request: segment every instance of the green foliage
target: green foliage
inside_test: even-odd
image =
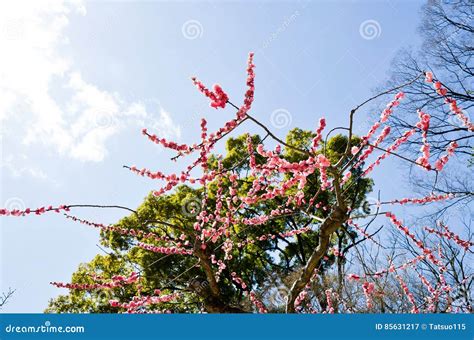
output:
[[[255,291],[263,291],[270,277],[277,275],[287,277],[303,266],[318,243],[317,218],[325,218],[329,212],[314,205],[304,214],[294,214],[283,218],[271,219],[265,224],[251,227],[238,223],[231,225],[232,231],[228,236],[235,245],[242,243],[241,247],[234,246],[231,252],[232,259],[220,276],[218,284],[222,294],[222,300],[232,305],[243,306],[247,303],[242,290],[233,285],[231,273],[236,272]],[[197,292],[190,287],[191,282],[204,281],[206,276],[200,268],[197,257],[184,255],[165,255],[145,250],[136,246],[137,239],[129,236],[111,232],[101,232],[101,244],[111,250],[109,255],[98,255],[89,263],[81,264],[72,277],[72,283],[93,283],[92,274],[110,279],[114,275],[126,275],[133,270],[138,271],[143,279],[141,290],[143,294],[150,294],[158,288],[167,293],[182,292],[184,297],[165,306],[175,312],[197,312],[202,310],[207,298],[205,290]],[[156,197],[150,194],[138,208],[136,213],[122,219],[115,225],[122,228],[146,231],[179,242],[185,237],[192,245],[195,241],[195,232],[193,226],[200,208],[204,188],[194,188],[182,184],[169,194]],[[108,301],[112,299],[126,301],[133,297],[136,287],[106,291],[74,291],[51,300],[46,312],[117,312],[117,308],[110,307]],[[239,175],[238,196],[245,196],[252,186],[253,178],[249,174],[247,135],[227,139],[226,156],[221,159],[224,169],[234,169]],[[344,186],[353,208],[359,207],[364,200],[365,194],[372,189],[372,180],[358,178],[361,169],[354,169],[351,180]],[[347,137],[339,135],[331,138],[321,149],[333,164],[343,155],[347,145]],[[242,217],[250,218],[264,214],[269,215],[271,211],[286,202],[287,197],[280,197],[238,212]],[[293,128],[286,137],[286,143],[301,149],[310,150],[313,132]],[[307,177],[308,185],[304,189],[304,197],[308,201],[317,194],[320,184],[318,172]],[[216,203],[217,181],[206,186],[207,210],[214,211]],[[285,148],[282,155],[289,163],[305,160],[308,156],[290,148]],[[318,194],[315,202],[321,202],[321,207],[331,205],[335,199],[331,192],[323,191]],[[306,227],[312,227],[312,231],[289,238],[281,238],[278,233]],[[205,249],[208,255],[215,254],[217,258],[224,258],[220,240]],[[245,243],[250,239],[254,240],[265,234],[275,235],[274,239]],[[208,163],[211,169],[218,170],[218,157],[211,156]],[[224,177],[221,185],[225,197],[232,184]],[[262,140],[257,134],[251,137],[254,150]],[[166,242],[152,241],[145,239],[138,240],[160,246],[165,246]],[[334,256],[329,256],[323,268],[334,263]],[[354,136],[350,145],[357,145],[361,140]],[[261,164],[266,160],[258,154],[255,161]],[[342,236],[342,241],[334,239],[334,242],[348,243],[347,236]],[[220,214],[225,217],[227,210],[225,203]],[[286,178],[292,177],[287,173]]]
[[[68,295],[61,295],[50,301],[49,307],[44,311],[48,313],[52,312],[57,313],[81,313],[85,312],[98,313],[111,313],[116,312],[115,308],[110,307],[109,300],[116,296],[122,299],[130,299],[134,294],[133,290],[120,288],[113,290],[95,290],[91,291],[77,290],[72,290]],[[109,280],[114,275],[126,275],[131,271],[130,264],[115,255],[97,255],[91,262],[80,264],[78,269],[72,276],[71,283],[80,283],[91,284],[95,283],[91,274],[93,273]]]

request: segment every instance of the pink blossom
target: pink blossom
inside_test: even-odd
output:
[[[226,104],[228,100],[228,96],[222,89],[220,85],[216,84],[213,87],[213,91],[210,90],[206,88],[202,82],[196,79],[196,77],[192,77],[192,80],[200,92],[201,92],[207,97],[211,100],[210,106],[217,109],[218,108],[225,108]]]
[[[382,155],[378,156],[378,158],[363,171],[363,176],[367,176],[374,169],[376,165],[379,165],[381,161],[390,155],[391,153],[399,148],[401,144],[405,143],[416,131],[415,129],[411,129],[404,132],[402,136],[396,139],[386,150]]]
[[[442,83],[438,81],[433,81],[432,76],[431,77],[431,82],[433,82],[433,86],[437,93],[441,96],[445,98],[445,103],[449,104],[449,108],[452,114],[457,116],[466,128],[470,131],[474,131],[474,125],[469,119],[463,112],[462,109],[457,106],[457,102],[454,98],[447,96],[448,90],[444,87],[443,87]]]
[[[402,205],[410,203],[415,204],[423,204],[440,201],[454,198],[455,196],[456,195],[450,193],[448,194],[442,194],[438,195],[432,194],[431,195],[420,198],[408,198],[396,199],[389,202],[391,204],[400,204]]]
[[[313,150],[316,150],[322,138],[322,132],[326,126],[326,122],[325,118],[321,118],[319,121],[319,125],[316,132],[316,136],[313,138],[312,145]]]
[[[132,272],[128,277],[126,277],[119,275],[112,276],[112,280],[108,281],[89,284],[83,283],[70,283],[54,282],[50,282],[50,284],[55,286],[59,288],[64,288],[82,290],[91,290],[107,288],[113,288],[120,287],[134,283],[135,283],[139,280],[139,276],[136,272]]]
[[[411,312],[416,314],[420,312],[418,306],[417,308],[416,302],[414,296],[410,291],[408,287],[404,281],[399,275],[395,275],[398,280],[403,291],[413,306]]]
[[[70,211],[70,207],[66,205],[61,205],[57,207],[54,207],[50,205],[51,206],[37,208],[35,209],[27,208],[23,210],[15,209],[10,210],[3,208],[0,209],[0,216],[13,216],[17,217],[24,216],[31,214],[40,215],[44,214],[44,213],[52,211],[58,213],[62,211],[66,211],[66,212]]]
[[[439,225],[445,230],[442,232],[431,228],[425,227],[425,228],[429,233],[436,234],[440,236],[449,240],[452,240],[467,251],[469,251],[470,247],[474,246],[474,243],[471,242],[466,240],[461,239],[458,235],[453,232],[444,224],[440,222],[439,221]]]
[[[194,251],[187,249],[185,249],[177,247],[164,247],[156,246],[149,244],[138,242],[137,246],[144,249],[157,253],[168,254],[168,255],[172,254],[187,255],[192,255]]]
[[[327,313],[333,314],[334,313],[334,309],[332,300],[331,296],[332,294],[332,290],[330,289],[326,289],[328,290],[325,290],[326,299],[327,303]]]
[[[379,135],[376,139],[373,145],[369,145],[365,151],[360,155],[357,162],[354,166],[354,168],[358,168],[370,155],[376,147],[378,147],[383,140],[387,137],[391,130],[389,126],[386,126]]]
[[[296,307],[300,306],[302,302],[303,302],[307,295],[308,294],[306,290],[302,290],[295,300],[294,305]]]
[[[360,276],[355,274],[348,274],[348,278],[349,280],[353,280],[357,281],[360,280]]]
[[[366,281],[365,281],[362,286],[366,300],[367,307],[368,309],[372,309],[373,307],[372,295],[375,287],[374,284],[374,283]]]
[[[433,81],[433,76],[432,72],[426,72],[425,75],[425,81],[429,83],[432,83]]]
[[[450,143],[446,150],[447,154],[441,157],[436,161],[434,166],[436,170],[441,171],[444,167],[448,161],[450,156],[454,155],[455,150],[458,146],[459,145],[455,142],[457,141],[454,141]]]

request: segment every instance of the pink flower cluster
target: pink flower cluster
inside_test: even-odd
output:
[[[389,155],[400,147],[400,145],[407,141],[409,137],[411,137],[416,132],[415,128],[410,130],[406,131],[402,136],[398,138],[385,150],[388,150],[378,157],[378,158],[363,171],[363,176],[367,176],[375,167],[376,166],[380,164],[382,160],[388,157]]]
[[[411,203],[416,204],[423,204],[445,200],[454,198],[455,196],[454,194],[450,193],[446,194],[442,194],[438,195],[432,194],[431,195],[420,198],[408,198],[396,199],[389,202],[391,204],[398,204],[402,205]]]
[[[326,299],[327,303],[327,307],[326,312],[330,314],[333,314],[334,312],[334,308],[332,298],[332,290],[330,289],[326,289],[328,290],[325,290]]]
[[[188,152],[190,151],[190,147],[188,145],[184,144],[179,144],[175,142],[172,142],[168,141],[164,138],[160,138],[157,136],[148,132],[146,128],[142,128],[142,134],[147,136],[149,140],[155,143],[155,144],[159,144],[166,148],[167,148],[180,152]]]
[[[365,229],[360,228],[358,224],[356,223],[351,219],[350,218],[347,222],[348,224],[352,226],[357,230],[366,238],[370,240],[374,243],[380,246],[381,246],[379,242],[377,241],[364,230]]]
[[[462,109],[457,106],[457,101],[453,98],[447,96],[447,89],[443,86],[441,82],[435,81],[431,72],[425,72],[426,77],[425,80],[429,83],[433,83],[433,86],[437,93],[445,98],[445,102],[449,105],[450,111],[460,119],[465,127],[470,131],[474,131],[474,125],[469,119],[462,111]]]
[[[348,274],[347,276],[348,280],[350,280],[359,281],[361,277],[359,275],[351,273],[352,274]]]
[[[470,247],[474,246],[474,243],[472,242],[461,239],[458,235],[452,232],[445,224],[440,222],[439,225],[445,230],[441,232],[432,228],[426,227],[424,228],[430,233],[435,234],[440,236],[449,240],[452,240],[467,251],[469,251]]]
[[[146,244],[141,242],[138,242],[137,246],[144,249],[157,253],[167,254],[167,255],[171,254],[188,255],[192,255],[194,251],[186,249],[177,247],[167,247],[155,246],[150,244]]]
[[[396,267],[392,264],[386,269],[381,270],[374,273],[363,275],[362,276],[355,274],[348,274],[347,277],[350,280],[358,281],[362,279],[373,278],[379,278],[386,274],[396,272],[396,270],[400,269],[404,270],[411,266],[413,266],[418,262],[426,258],[426,255],[423,254],[416,257],[401,264]]]
[[[303,307],[302,304],[308,295],[308,291],[309,289],[310,291],[312,282],[313,282],[317,279],[318,275],[318,269],[316,269],[311,277],[309,282],[306,284],[304,288],[299,294],[296,298],[294,304],[296,311],[300,311]],[[311,313],[317,313],[311,305],[310,299],[308,299],[306,306],[306,307],[310,312]]]
[[[407,285],[401,277],[400,275],[396,274],[396,278],[397,278],[404,293],[407,297],[410,302],[413,306],[411,312],[417,314],[420,312],[418,307],[416,306],[416,302],[413,293],[411,293]]]
[[[446,96],[447,94],[447,89],[443,87],[441,82],[437,81],[433,83],[433,86],[438,94],[442,96]]]
[[[200,123],[201,131],[201,137],[202,141],[205,141],[207,138],[207,130],[208,132],[207,125],[207,120],[205,118],[201,118],[201,125]]]
[[[211,151],[219,140],[233,130],[247,118],[247,113],[251,108],[254,97],[254,76],[255,78],[253,59],[254,54],[250,52],[247,67],[247,90],[245,94],[244,103],[237,111],[236,118],[227,122],[217,131],[207,135],[207,131],[202,130],[202,135],[207,137],[200,145],[193,144],[192,146],[184,145],[179,145],[153,136],[154,141],[178,151],[178,155],[187,154],[200,149],[200,156],[193,164],[188,166],[186,171],[184,172],[175,180],[168,181],[165,187],[153,192],[154,196],[159,196],[172,189],[181,182],[189,180],[191,184],[196,183],[195,179],[190,178],[190,174],[191,170],[200,165],[205,169],[207,166],[208,156]],[[215,172],[205,173],[198,183],[203,185],[214,178],[217,173]],[[215,105],[223,104],[223,94]],[[144,174],[147,174],[146,169]]]
[[[454,141],[450,143],[446,150],[447,154],[440,157],[441,158],[437,160],[434,166],[436,170],[441,171],[449,160],[449,157],[453,156],[456,148],[458,147],[458,144]]]
[[[419,110],[419,121],[415,126],[420,129],[422,133],[422,138],[423,144],[421,148],[422,156],[417,159],[416,163],[428,170],[432,170],[432,166],[429,163],[430,151],[430,147],[427,140],[427,132],[429,128],[430,120],[430,115]],[[394,143],[387,148],[385,153],[381,155],[370,165],[363,171],[363,176],[367,176],[379,163],[393,152],[398,149],[400,145],[407,141],[416,131],[416,129],[411,129],[407,131],[400,137],[394,141]],[[450,156],[454,155],[454,151],[458,146],[456,142],[452,142],[447,149],[447,155],[443,156],[435,163],[434,168],[439,171],[441,170],[447,162]],[[380,122],[376,122],[372,127],[367,135],[363,138],[363,142],[360,147],[352,147],[352,154],[356,155],[367,142],[369,137],[373,134],[380,125]],[[364,160],[367,154],[363,154],[359,159],[358,166],[361,162],[360,159]],[[386,115],[382,114],[385,120]]]
[[[436,305],[439,299],[440,295],[440,291],[438,288],[434,288],[424,276],[416,270],[415,271],[419,277],[422,282],[426,287],[431,294],[432,295],[426,298],[426,299],[429,304],[427,308],[426,307],[427,312],[434,313],[435,313],[436,309]]]
[[[418,247],[429,260],[440,269],[441,273],[446,270],[445,266],[434,256],[433,251],[425,246],[423,242],[417,239],[414,234],[410,232],[408,228],[399,220],[396,217],[393,213],[387,212],[386,215],[391,221],[399,230],[403,231],[405,235],[409,237]]]
[[[331,250],[334,255],[334,256],[344,258],[344,254],[341,252],[340,252],[338,248],[334,247]]]
[[[300,234],[305,233],[311,230],[311,228],[309,225],[308,227],[304,227],[299,229],[279,233],[280,236],[284,238],[290,237],[295,235],[299,235]]]
[[[306,298],[308,293],[306,289],[301,291],[295,300],[294,305],[295,307],[299,307],[305,299]]]
[[[381,144],[383,140],[387,137],[391,130],[389,126],[386,126],[379,135],[376,139],[373,145],[369,145],[365,151],[359,156],[358,161],[354,167],[355,168],[359,167],[369,156],[373,151],[373,150]],[[358,148],[356,146],[356,150],[351,151],[356,153],[358,152]],[[369,142],[365,142],[366,144]]]
[[[127,277],[123,277],[125,276],[119,275],[113,276],[111,281],[107,282],[89,284],[73,283],[51,282],[49,283],[59,288],[63,288],[83,290],[91,290],[108,288],[112,288],[121,287],[125,285],[136,283],[139,279],[139,273],[133,272]]]
[[[239,170],[225,169],[219,155],[217,170],[207,165],[217,143],[247,119],[254,120],[248,114],[254,99],[254,74],[253,53],[250,53],[247,65],[247,86],[243,105],[238,107],[231,103],[226,93],[217,84],[210,90],[194,77],[193,81],[200,92],[210,99],[212,108],[225,108],[227,103],[237,109],[236,116],[216,131],[209,133],[206,119],[201,120],[201,143],[189,145],[173,142],[149,133],[145,128],[142,132],[152,141],[177,152],[176,158],[196,152],[200,156],[181,173],[165,174],[159,171],[154,172],[145,168],[139,169],[135,166],[127,167],[133,173],[166,182],[162,188],[155,191],[156,196],[171,190],[181,183],[199,184],[204,187],[211,183],[217,185],[217,189],[212,197],[205,192],[200,200],[200,211],[195,217],[193,241],[209,256],[217,281],[222,272],[231,266],[232,254],[236,247],[241,248],[247,244],[289,237],[312,231],[311,226],[277,233],[259,234],[235,244],[230,237],[233,225],[256,226],[268,224],[271,220],[285,216],[308,212],[313,207],[322,211],[330,211],[332,207],[319,202],[321,191],[337,189],[336,182],[331,183],[328,175],[333,173],[330,160],[317,149],[322,142],[326,121],[321,117],[309,151],[303,151],[309,156],[301,161],[289,162],[282,153],[282,145],[278,145],[272,150],[265,150],[263,143],[253,147],[251,136],[247,136],[247,148],[249,164],[248,182],[240,188]],[[422,254],[396,268],[390,260],[390,268],[364,275],[349,274],[347,279],[361,282],[368,309],[374,306],[375,283],[369,282],[389,273],[395,273],[398,268],[405,269],[424,259],[428,260],[439,268],[441,273],[446,269],[442,262],[444,258],[440,250],[437,259],[435,250],[428,249],[393,213],[386,213],[393,224],[418,246]],[[95,223],[68,216],[72,219],[108,232],[114,232],[139,238],[138,247],[161,254],[195,255],[186,236],[161,237],[151,232]],[[379,119],[362,139],[361,144],[351,150],[354,156],[350,163],[359,166],[383,143],[390,132],[390,126],[385,126],[373,142],[369,142],[388,119],[404,95],[401,91],[384,109]],[[423,141],[422,154],[416,162],[429,170],[430,147],[427,138],[431,116],[420,111],[417,127],[407,131],[370,165],[363,172],[364,177],[377,165],[420,129]],[[180,294],[160,296],[161,292],[157,291],[154,296],[141,296],[141,288],[137,287],[139,293],[129,302],[110,301],[111,305],[135,313],[147,312],[146,306],[176,299]],[[121,287],[138,281],[138,274],[132,273],[131,277],[115,276],[109,282],[95,275],[93,284],[69,284],[52,282],[55,286],[73,289],[95,289]],[[231,272],[231,282],[247,296],[260,312],[264,313],[268,310],[251,289],[236,273]],[[450,194],[432,195],[421,198],[405,198],[388,202],[392,204],[425,203],[440,201],[454,197]],[[240,213],[277,197],[283,202],[269,213],[258,215]],[[41,214],[47,211],[68,211],[69,207],[63,206],[56,208],[51,207],[32,210],[0,210],[0,215],[22,216],[31,213]],[[446,228],[442,231],[426,228],[428,232],[452,240],[468,250],[473,244],[463,240]],[[320,189],[308,202],[305,196],[309,176],[318,172],[321,184]],[[327,303],[326,313],[333,313],[336,308],[345,302],[328,288],[325,292]],[[449,145],[446,156],[440,158],[433,168],[441,170],[458,145],[454,142]],[[295,307],[300,307],[308,298],[308,291],[311,287],[311,279],[295,299]],[[367,232],[349,219],[347,223],[354,226],[363,236],[378,244]],[[344,257],[339,248],[331,248],[322,259],[328,260],[331,253],[339,257]],[[451,99],[446,97],[452,112],[458,115],[463,113]],[[203,175],[199,178],[191,177],[191,171],[200,167]],[[437,81],[435,87],[440,95],[446,96],[447,92]],[[437,290],[423,277],[423,282],[433,295]],[[447,285],[444,276],[440,274],[439,280],[446,291]],[[400,283],[411,302],[410,293],[405,283]],[[351,168],[343,177],[343,183],[351,177]],[[213,252],[220,247],[224,254]],[[212,243],[220,244],[216,249]],[[433,79],[427,73],[427,80]]]
[[[433,76],[432,72],[426,72],[425,75],[425,81],[429,83],[432,83],[433,81]]]
[[[419,110],[418,113],[420,119],[416,126],[421,129],[422,133],[422,140],[423,144],[420,150],[422,152],[422,156],[418,158],[416,162],[426,169],[428,170],[432,168],[429,162],[430,154],[430,146],[427,140],[427,133],[429,129],[430,121],[430,115],[423,112]]]
[[[386,122],[393,111],[393,108],[399,105],[400,101],[405,96],[403,92],[398,92],[395,96],[393,100],[388,103],[386,107],[382,112],[378,121],[373,124],[366,135],[362,137],[362,142],[358,147],[356,146],[352,147],[351,151],[353,155],[357,154],[368,142],[373,135],[381,125],[381,124]]]
[[[287,206],[294,202],[298,205],[304,203],[304,196],[301,190],[305,185],[308,176],[318,170],[320,171],[321,187],[321,191],[330,186],[326,170],[330,165],[329,161],[324,155],[310,156],[308,159],[297,162],[289,162],[283,158],[279,153],[264,150],[264,146],[261,144],[257,146],[257,153],[263,157],[267,158],[265,163],[261,165],[256,165],[254,161],[250,157],[250,165],[251,175],[255,177],[251,189],[242,200],[247,204],[251,204],[272,199],[278,196],[285,196],[287,197]],[[281,181],[275,181],[275,175],[292,174],[287,180]],[[297,186],[299,192],[295,195],[286,196],[288,189],[289,190]],[[248,146],[249,150],[253,151],[253,147]],[[251,223],[257,223],[260,221],[254,221]],[[280,185],[271,185],[276,183]]]
[[[352,173],[349,171],[344,174],[344,175],[341,183],[344,184],[352,177]]]
[[[161,296],[134,296],[131,301],[122,303],[117,300],[110,300],[109,303],[112,307],[123,308],[127,310],[127,313],[136,313],[137,309],[145,307],[150,305],[164,303],[172,301],[180,297],[180,293],[170,294]],[[159,289],[157,294],[159,295]]]
[[[268,311],[265,307],[263,303],[259,300],[254,292],[250,292],[249,295],[249,297],[252,303],[256,306],[259,313],[268,313]]]
[[[223,270],[225,270],[227,267],[223,260],[218,260],[217,261],[215,253],[210,256],[211,262],[212,264],[216,264],[218,268],[217,273],[216,271],[215,276],[217,283],[220,279],[220,276]],[[224,260],[231,260],[232,258],[232,256],[229,257],[231,258],[225,258]]]
[[[264,305],[257,297],[254,292],[248,292],[248,287],[246,283],[234,272],[232,272],[231,275],[233,281],[247,293],[252,303],[256,306],[258,311],[261,313],[266,313],[268,312]]]
[[[140,176],[145,177],[145,176],[151,179],[162,180],[164,180],[168,182],[179,182],[184,183],[187,179],[188,181],[188,177],[184,172],[179,175],[179,176],[175,174],[167,175],[159,171],[154,172],[150,170],[145,168],[139,169],[134,165],[130,166],[132,167],[123,166],[126,168]]]
[[[247,113],[250,109],[254,99],[254,95],[255,87],[254,82],[255,78],[255,74],[254,70],[255,66],[253,62],[254,53],[252,51],[249,55],[247,66],[247,81],[246,79],[247,90],[246,92],[243,106],[240,109],[238,113],[238,118],[243,119]]]
[[[317,160],[316,167],[319,169],[320,173],[321,186],[321,190],[324,190],[330,186],[330,183],[328,179],[327,173],[327,169],[330,165],[330,161],[323,155],[319,153],[316,160]]]
[[[362,284],[362,287],[364,294],[366,298],[366,302],[368,310],[373,308],[373,304],[372,295],[374,291],[375,287],[374,283],[366,281]]]
[[[320,142],[322,138],[322,132],[326,126],[326,121],[324,117],[319,120],[319,124],[316,132],[316,136],[313,138],[312,143],[312,147],[313,151],[316,151],[317,147],[318,147]]]
[[[429,114],[425,113],[420,110],[418,110],[419,122],[415,126],[422,130],[423,133],[425,133],[429,130],[430,122],[430,118],[431,118]]]
[[[216,84],[213,87],[213,91],[210,90],[206,88],[202,82],[196,79],[196,77],[192,77],[191,79],[201,93],[202,93],[211,100],[210,106],[217,109],[218,108],[225,108],[226,104],[228,100],[228,96],[222,89],[220,85]]]
[[[231,275],[233,281],[240,287],[244,290],[247,290],[247,284],[234,272],[232,272]]]
[[[393,112],[393,108],[399,105],[400,102],[404,97],[405,96],[403,92],[400,92],[396,94],[394,99],[388,103],[385,109],[381,113],[379,121],[374,124],[369,131],[363,138],[364,141],[368,141],[371,137],[374,134],[381,124],[381,123],[385,123]]]
[[[429,292],[433,294],[434,292],[435,294],[436,290],[422,274],[417,271],[416,272],[420,278],[422,282],[427,288]]]
[[[59,207],[54,207],[50,205],[50,206],[46,207],[42,207],[35,209],[26,208],[25,210],[21,210],[17,209],[9,210],[4,208],[0,209],[0,216],[14,216],[16,217],[29,215],[30,214],[41,215],[47,212],[52,211],[58,213],[62,211],[70,211],[69,206],[63,205],[57,206]]]
[[[65,217],[79,223],[97,228],[102,230],[106,232],[112,232],[124,235],[140,238],[152,239],[156,241],[170,241],[169,237],[165,236],[166,237],[160,237],[155,234],[151,232],[147,233],[141,230],[137,229],[129,229],[116,226],[112,225],[106,225],[85,220],[86,219],[81,219],[71,215],[66,214]]]

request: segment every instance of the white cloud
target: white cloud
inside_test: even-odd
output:
[[[35,166],[27,165],[23,164],[27,159],[26,155],[21,155],[18,157],[14,157],[13,155],[3,156],[2,159],[1,168],[5,168],[5,169],[9,170],[13,177],[22,177],[26,175],[35,178],[43,180],[49,179],[45,172],[39,168]]]
[[[181,135],[181,131],[180,127],[174,124],[171,117],[169,113],[162,108],[160,108],[160,114],[157,120],[156,118],[151,125],[153,129],[161,131],[163,130],[163,127],[165,127],[165,131],[167,131],[167,134],[172,136],[176,136],[180,137]]]
[[[152,126],[165,137],[180,137],[180,129],[174,123],[170,115],[161,108],[158,118],[151,115],[144,104],[139,102],[127,102],[117,93],[113,93],[100,88],[84,79],[79,70],[75,67],[74,60],[61,54],[59,48],[68,42],[65,32],[72,14],[86,15],[85,7],[80,1],[49,1],[10,1],[0,2],[0,45],[2,49],[0,56],[0,116],[1,134],[5,141],[11,141],[27,149],[40,146],[56,152],[61,156],[84,161],[102,161],[107,154],[107,141],[127,128],[139,126]],[[14,159],[4,154],[1,162],[10,162],[6,168],[12,168]],[[61,95],[52,95],[51,86],[67,90]],[[25,171],[22,173],[41,174],[38,170]]]

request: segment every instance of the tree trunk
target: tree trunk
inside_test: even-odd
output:
[[[330,244],[330,238],[333,233],[346,222],[348,218],[347,209],[346,207],[337,206],[330,214],[325,221],[321,224],[319,232],[319,243],[316,249],[315,249],[303,270],[300,276],[294,283],[290,291],[286,307],[286,313],[295,313],[295,308],[294,303],[299,294],[310,280],[316,268],[320,261],[326,253]]]

